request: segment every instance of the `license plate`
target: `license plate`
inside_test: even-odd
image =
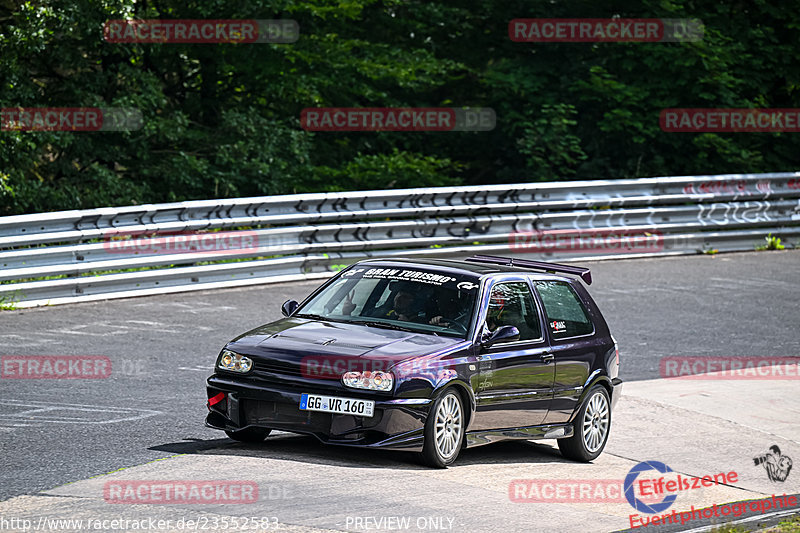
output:
[[[299,409],[304,410],[327,412],[339,414],[345,414],[368,417],[373,416],[374,408],[374,401],[318,395],[303,393],[300,400]]]

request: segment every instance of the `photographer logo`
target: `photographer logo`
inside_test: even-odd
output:
[[[785,455],[782,455],[778,445],[772,445],[767,453],[757,456],[753,458],[755,466],[763,466],[767,473],[768,478],[773,482],[784,482],[790,473],[792,466],[792,459]]]

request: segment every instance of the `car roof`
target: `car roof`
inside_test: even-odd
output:
[[[384,268],[389,267],[398,267],[405,268],[422,267],[427,269],[478,278],[500,274],[527,274],[542,280],[552,280],[569,281],[574,278],[543,272],[539,272],[525,268],[447,259],[368,259],[356,263],[361,266],[371,266]]]

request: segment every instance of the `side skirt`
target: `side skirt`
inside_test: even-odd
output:
[[[574,430],[572,424],[555,424],[549,425],[533,426],[503,429],[479,431],[467,432],[465,436],[467,447],[473,447],[488,444],[499,441],[508,440],[524,440],[557,439],[573,436]]]

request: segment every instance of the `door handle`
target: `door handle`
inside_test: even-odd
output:
[[[551,353],[547,352],[542,354],[541,355],[542,361],[546,364],[547,364],[551,363],[554,359],[554,355]]]

